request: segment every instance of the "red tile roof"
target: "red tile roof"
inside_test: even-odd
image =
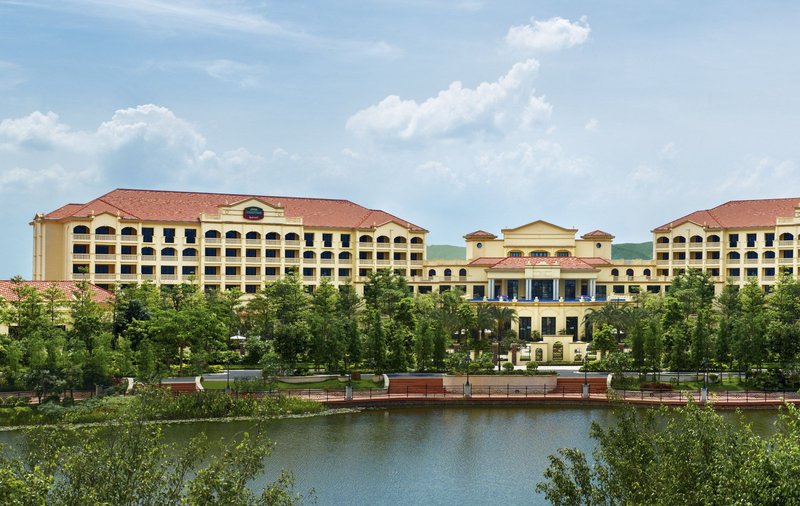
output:
[[[497,237],[497,236],[489,232],[482,230],[478,230],[473,232],[469,233],[464,236],[465,239],[474,238],[484,238],[493,239]]]
[[[52,286],[58,287],[63,293],[65,299],[71,300],[74,292],[78,290],[78,283],[73,281],[29,281],[25,280],[23,284],[36,288],[39,292],[43,292]],[[13,301],[18,300],[13,289],[14,283],[10,280],[0,280],[0,297],[8,301]],[[114,297],[113,293],[91,284],[91,289],[94,295],[94,301],[101,303],[109,302]]]
[[[597,266],[604,265],[610,265],[609,262],[601,258],[593,257],[481,257],[472,261],[469,265],[476,266],[483,266],[493,269],[523,269],[529,265],[537,265],[541,264],[557,266],[566,270],[596,270]]]
[[[611,238],[615,237],[611,234],[607,232],[600,230],[594,230],[583,235],[582,237],[584,238],[593,237],[591,238],[600,237],[607,237]]]
[[[689,220],[700,226],[715,229],[728,228],[770,227],[775,225],[777,217],[793,217],[795,213],[795,207],[800,205],[800,198],[786,198],[782,199],[747,200],[731,201],[710,209],[697,211],[658,227],[652,231],[666,231]]]
[[[256,198],[271,206],[283,208],[287,217],[301,217],[306,227],[362,228],[368,229],[393,221],[414,231],[424,232],[426,230],[412,223],[380,210],[371,210],[346,200],[265,196],[150,190],[116,189],[86,204],[69,204],[47,214],[44,218],[56,220],[75,217],[87,217],[105,212],[128,219],[136,219],[146,221],[162,221],[193,222],[198,220],[201,213],[217,214],[220,206],[231,205],[250,198]]]

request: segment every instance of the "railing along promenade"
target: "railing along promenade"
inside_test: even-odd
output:
[[[589,392],[588,397],[584,397],[581,390],[570,386],[553,388],[541,387],[523,387],[508,385],[498,386],[472,387],[470,398],[466,398],[463,391],[439,388],[423,388],[407,387],[387,390],[382,388],[354,390],[349,400],[345,389],[295,389],[267,392],[238,393],[235,395],[261,397],[287,395],[333,404],[357,405],[362,403],[403,404],[409,401],[440,401],[444,403],[456,401],[464,402],[475,401],[506,400],[520,403],[542,401],[568,401],[573,403],[577,401],[588,401],[594,404],[620,401],[633,404],[654,405],[685,405],[690,399],[697,404],[702,402],[701,390],[622,390],[610,389],[605,392]],[[726,390],[726,391],[708,391],[708,402],[720,407],[739,407],[778,406],[787,402],[800,404],[800,394],[793,391]]]

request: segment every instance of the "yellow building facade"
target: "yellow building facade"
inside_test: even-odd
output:
[[[86,204],[70,204],[48,214],[38,214],[32,223],[34,234],[34,280],[87,280],[105,289],[147,281],[163,284],[175,284],[192,280],[205,289],[236,289],[253,294],[266,282],[275,280],[295,270],[310,290],[325,277],[336,284],[352,281],[359,285],[373,271],[387,267],[409,278],[421,275],[425,254],[425,229],[382,211],[367,209],[348,201],[336,200],[134,190],[115,190]]]

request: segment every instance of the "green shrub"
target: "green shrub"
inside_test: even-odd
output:
[[[506,373],[512,373],[515,369],[515,368],[514,364],[510,362],[507,362],[502,365],[503,369]]]
[[[225,371],[225,367],[222,365],[216,364],[214,365],[209,365],[207,368],[207,372],[210,373],[221,373]]]

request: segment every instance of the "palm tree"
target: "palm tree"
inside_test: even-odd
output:
[[[485,336],[485,330],[493,327],[495,323],[495,318],[493,312],[493,307],[488,304],[480,303],[476,305],[476,314],[475,323],[478,330],[480,339],[483,340]]]
[[[615,337],[619,343],[621,333],[625,335],[635,322],[638,313],[633,308],[617,302],[608,302],[599,309],[590,308],[584,318],[584,322],[598,328],[605,324],[615,329]]]
[[[491,313],[496,323],[497,332],[496,339],[498,342],[502,340],[504,329],[510,324],[517,321],[518,318],[516,312],[513,308],[494,305],[491,308]]]

